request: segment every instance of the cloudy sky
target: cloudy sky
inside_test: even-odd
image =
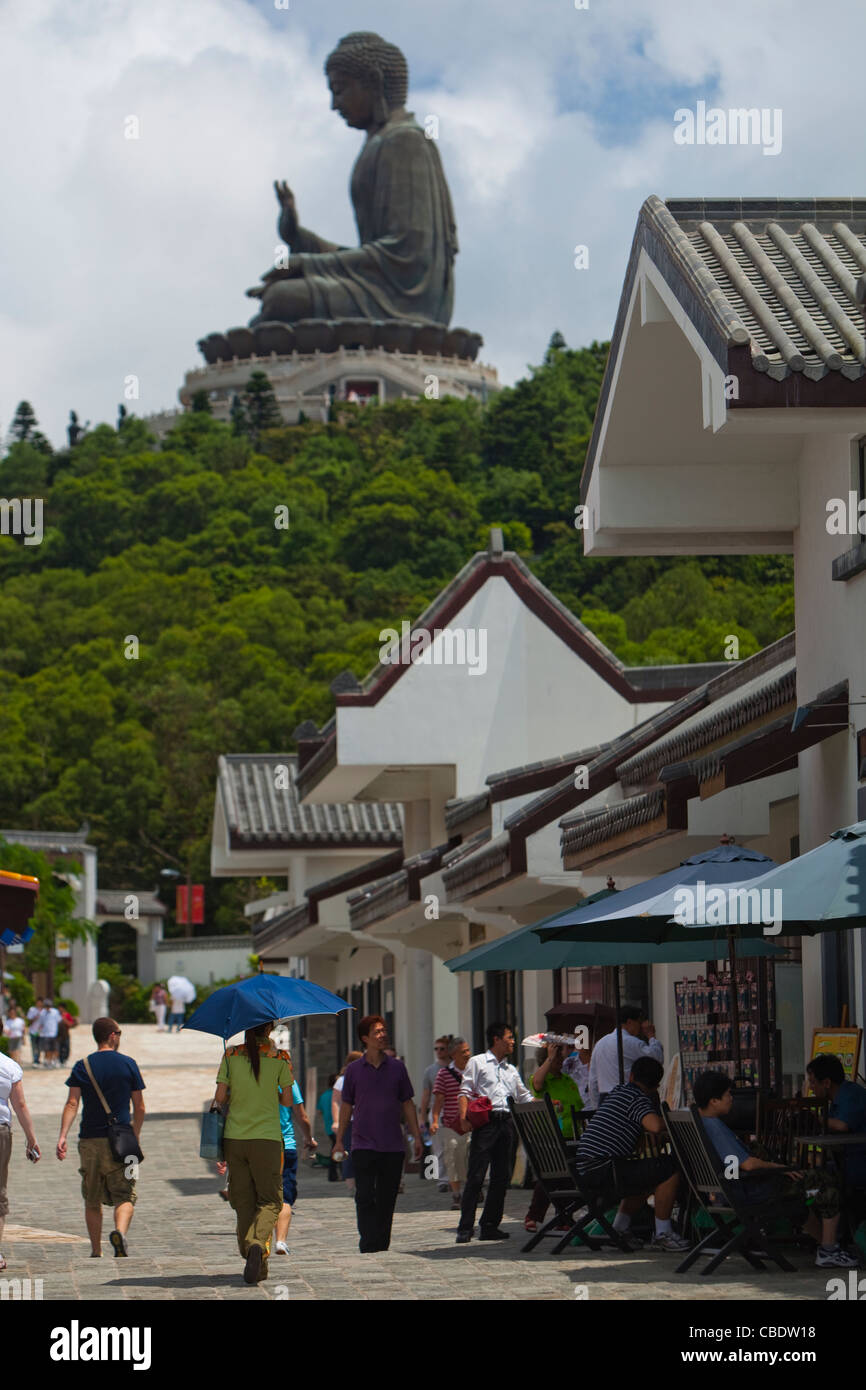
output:
[[[276,240],[273,178],[289,179],[305,225],[340,243],[357,239],[346,186],[361,137],[330,111],[322,61],[342,34],[363,26],[402,46],[410,65],[410,110],[439,117],[440,149],[455,204],[460,244],[454,323],[484,334],[483,356],[510,383],[541,357],[555,327],[574,347],[610,335],[638,208],[645,196],[866,195],[863,55],[866,50],[866,9],[855,0],[713,0],[589,0],[585,10],[566,0],[289,0],[141,0],[8,0],[0,5],[0,189],[0,431],[4,436],[18,400],[30,399],[46,434],[61,444],[70,406],[84,419],[113,421],[127,375],[140,380],[139,415],[173,405],[185,371],[201,362],[195,341],[207,333],[246,322],[256,307],[243,293],[272,262]],[[675,144],[674,111],[709,106],[781,109],[782,152],[767,157],[759,146]],[[589,247],[589,269],[574,269],[575,245]]]

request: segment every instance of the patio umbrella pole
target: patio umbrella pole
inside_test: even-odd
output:
[[[733,930],[728,931],[728,950],[731,979],[731,1013],[735,1067],[735,1080],[738,1084],[741,1079],[741,1059],[738,996],[736,969],[736,940]]]
[[[624,1061],[622,1031],[620,1021],[621,998],[620,991],[620,966],[616,965],[614,969],[614,989],[616,1017],[615,1022],[617,1045],[619,1076],[619,1083],[623,1084],[625,1079],[624,1074]]]

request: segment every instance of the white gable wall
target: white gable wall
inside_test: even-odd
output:
[[[491,772],[560,755],[564,746],[586,747],[611,739],[665,706],[632,703],[619,695],[533,613],[504,579],[490,578],[447,626],[486,633],[486,672],[475,675],[467,665],[435,665],[435,656],[442,653],[442,641],[434,642],[425,663],[410,667],[374,707],[337,707],[339,762],[351,765],[455,765],[457,797],[478,792]]]

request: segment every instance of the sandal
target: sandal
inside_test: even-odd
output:
[[[527,1217],[524,1222],[524,1227],[527,1232],[532,1233],[537,1232],[538,1228],[538,1223],[530,1218]]]

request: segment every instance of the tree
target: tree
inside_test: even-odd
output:
[[[193,393],[191,400],[191,410],[195,413],[203,413],[212,415],[212,406],[208,392],[203,388]]]
[[[49,455],[54,452],[49,441],[37,428],[37,420],[34,410],[27,400],[20,402],[16,410],[10,429],[9,436],[12,443],[28,443],[41,452]]]
[[[75,895],[67,880],[69,873],[81,872],[80,865],[57,859],[52,863],[46,855],[21,845],[11,844],[0,837],[0,867],[38,878],[40,886],[35,909],[29,924],[35,932],[26,944],[24,957],[29,969],[47,971],[47,994],[53,998],[55,992],[56,954],[58,939],[79,940],[96,937],[96,924],[75,915]]]
[[[245,409],[240,395],[236,392],[232,397],[230,412],[230,421],[232,432],[236,435],[248,436],[248,423]]]
[[[567,348],[566,341],[560,331],[556,330],[552,335],[547,348],[544,359],[545,365],[550,365],[555,359],[555,354]]]
[[[10,434],[13,440],[20,443],[26,442],[36,430],[37,420],[34,410],[28,401],[24,400],[20,402],[14,415],[10,430]]]
[[[246,417],[246,433],[255,444],[264,430],[279,428],[283,423],[281,414],[272,385],[265,372],[257,369],[249,377],[246,384],[243,398]]]

